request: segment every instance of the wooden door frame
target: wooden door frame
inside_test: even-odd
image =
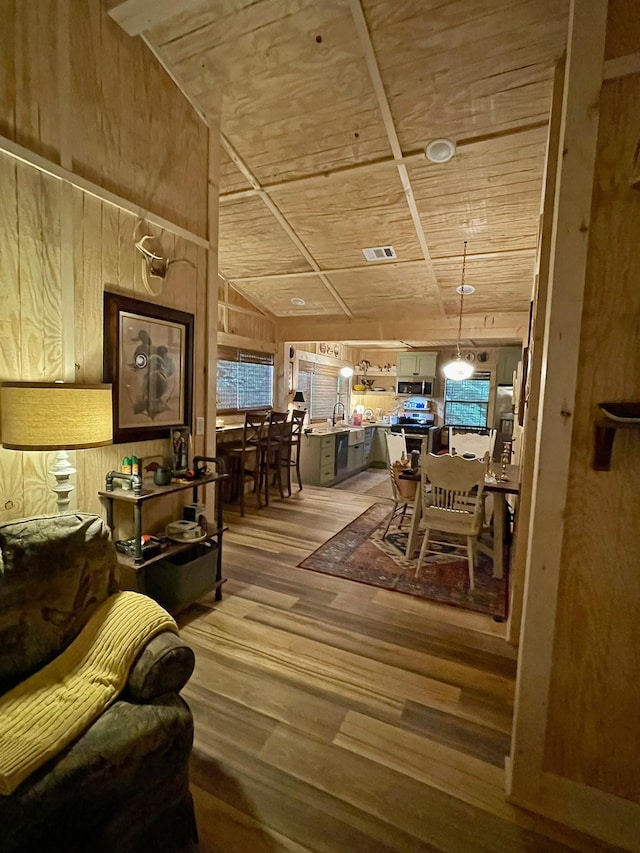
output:
[[[507,795],[511,802],[630,850],[640,850],[636,829],[640,821],[640,805],[546,770],[544,763],[556,627],[559,582],[562,570],[562,551],[576,392],[594,174],[596,162],[600,92],[602,86],[608,0],[572,0],[561,118],[558,161],[551,233],[541,238],[549,241],[549,276],[540,367],[540,400],[535,442],[524,587],[524,604],[511,753],[507,763]]]

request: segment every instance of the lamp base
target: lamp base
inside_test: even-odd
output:
[[[68,453],[64,450],[60,450],[56,452],[55,464],[49,472],[55,477],[56,483],[51,487],[57,497],[57,506],[59,513],[68,510],[70,502],[70,493],[74,490],[74,485],[68,481],[70,476],[77,473],[75,468],[70,463]]]

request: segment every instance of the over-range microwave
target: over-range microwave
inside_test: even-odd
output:
[[[398,380],[397,385],[397,393],[400,395],[411,395],[432,396],[433,392],[433,379],[417,380],[412,380],[408,381]]]

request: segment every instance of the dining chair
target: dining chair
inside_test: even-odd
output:
[[[398,519],[397,526],[399,530],[407,517],[407,509],[411,508],[413,510],[415,503],[415,493],[418,484],[414,481],[408,480],[398,482],[398,468],[391,463],[388,466],[394,504],[393,510],[389,518],[382,536],[383,541],[385,539],[394,519]]]
[[[247,482],[253,482],[253,490],[256,494],[258,507],[262,508],[260,492],[260,479],[262,452],[267,436],[268,425],[270,418],[270,410],[254,410],[245,412],[245,419],[241,442],[225,445],[225,454],[229,457],[231,478],[234,497],[238,497],[240,505],[241,516],[245,516],[245,490]]]
[[[483,514],[483,497],[485,481],[486,463],[484,459],[465,459],[461,456],[427,454],[423,452],[421,459],[421,487],[424,493],[429,488],[429,504],[424,503],[420,525],[424,530],[424,537],[417,564],[415,575],[417,578],[426,553],[432,530],[458,535],[466,539],[470,589],[474,590],[474,561],[477,542],[482,528]]]
[[[482,459],[488,451],[490,461],[493,457],[493,453],[496,437],[496,430],[490,430],[484,434],[476,432],[462,432],[454,433],[452,430],[449,437],[449,450],[450,454],[477,458]]]
[[[394,461],[397,461],[406,458],[406,441],[404,431],[400,433],[392,433],[387,431],[385,434],[387,453],[387,460],[389,465],[392,465]]]
[[[497,431],[493,429],[481,433],[464,431],[456,432],[452,430],[449,439],[449,452],[453,455],[458,455],[468,458],[484,459],[486,464],[485,471],[490,473],[494,453]],[[490,529],[493,513],[493,497],[485,492],[483,508],[483,528]]]
[[[411,508],[415,513],[415,499],[418,488],[424,488],[424,493],[421,497],[423,507],[431,503],[430,486],[427,477],[423,486],[422,479],[405,479],[400,476],[401,469],[391,461],[388,466],[391,483],[394,507],[382,537],[383,540],[387,535],[393,519],[399,517],[398,530],[406,518],[411,518],[407,514],[407,509]],[[421,442],[421,454],[426,453],[428,438],[424,436]],[[402,436],[404,437],[404,430]]]

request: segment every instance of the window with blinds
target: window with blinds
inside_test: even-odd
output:
[[[274,363],[273,355],[225,347],[218,347],[217,380],[218,411],[237,412],[257,408],[269,408],[273,405]]]
[[[324,419],[332,417],[338,393],[338,367],[332,368],[314,363],[301,361],[299,367],[297,388],[303,391],[304,397],[308,401],[309,415],[310,419]],[[341,394],[341,402],[347,403],[346,394]]]
[[[444,421],[446,426],[450,426],[483,429],[487,427],[488,407],[490,392],[490,372],[476,371],[469,379],[458,381],[445,379],[445,402]]]

